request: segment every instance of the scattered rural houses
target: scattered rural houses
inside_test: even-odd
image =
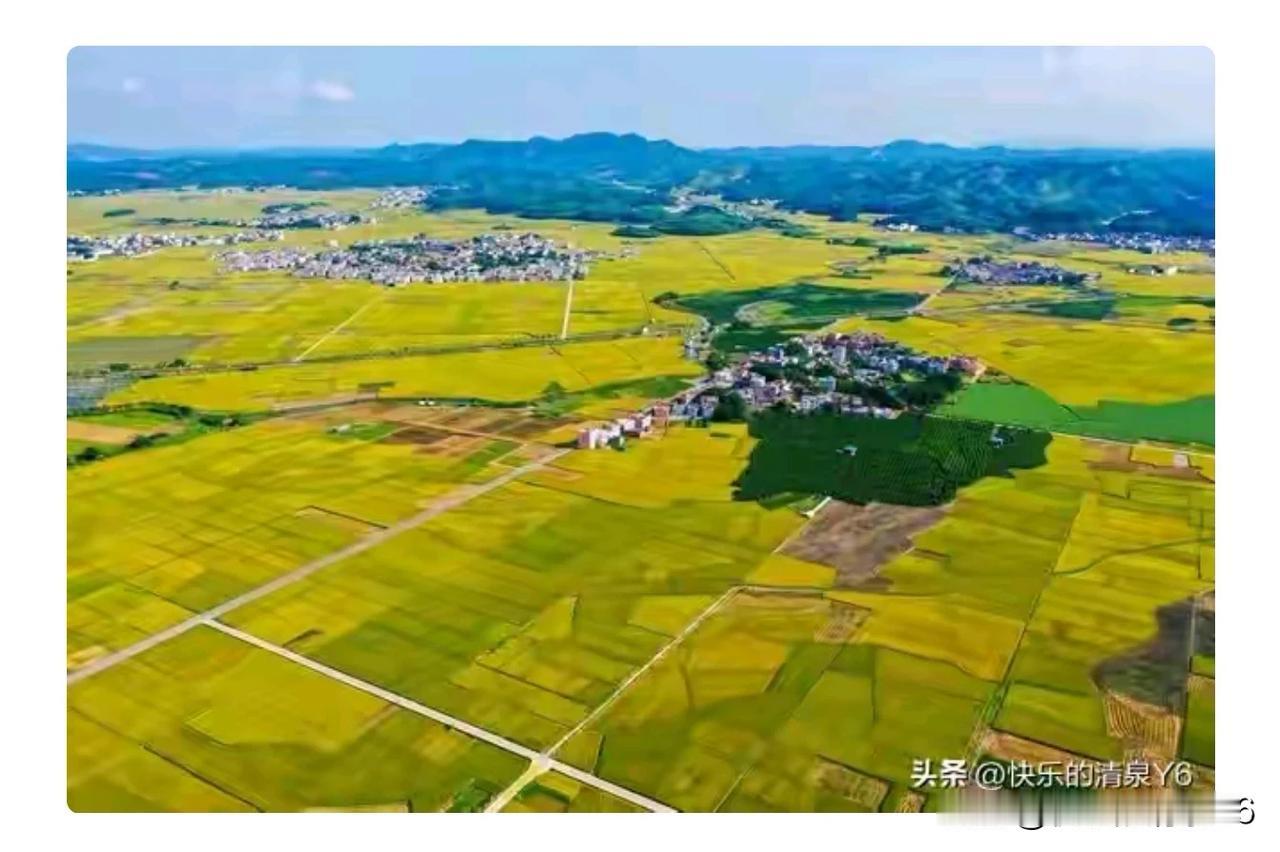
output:
[[[893,418],[906,409],[927,407],[959,388],[965,379],[980,376],[984,368],[978,360],[965,355],[945,356],[923,354],[873,333],[858,332],[799,338],[750,354],[732,366],[717,370],[710,377],[705,389],[672,403],[672,419],[710,419],[723,395],[738,394],[750,410],[781,406],[805,414],[826,410],[857,416]]]
[[[1144,264],[1146,265],[1133,266],[1127,267],[1127,272],[1131,274],[1153,276],[1172,276],[1177,274],[1179,270],[1178,265],[1170,265],[1164,266],[1152,264]]]
[[[356,224],[376,224],[376,218],[355,212],[316,210],[309,204],[287,204],[269,205],[261,216],[250,219],[197,219],[194,224],[201,225],[279,230],[310,229],[338,230]]]
[[[253,252],[235,251],[222,253],[219,258],[225,268],[232,271],[282,270],[303,278],[363,279],[390,286],[421,282],[438,283],[465,281],[550,281],[586,278],[589,262],[606,255],[560,246],[533,233],[482,234],[458,243],[418,235],[409,239],[356,242],[346,248],[333,247],[319,252],[297,248]]]
[[[594,449],[608,447],[623,448],[628,438],[639,438],[652,434],[656,424],[658,428],[664,428],[667,422],[667,416],[656,416],[652,410],[624,416],[598,426],[585,427],[577,433],[576,446],[580,449]],[[654,408],[662,408],[667,411],[663,404],[657,404]]]
[[[280,240],[283,236],[282,232],[257,229],[226,234],[134,233],[97,236],[71,235],[67,237],[67,260],[90,261],[106,256],[134,257],[147,254],[163,248],[199,246],[223,246]]]
[[[427,200],[433,191],[433,187],[395,187],[387,190],[380,194],[370,205],[370,209],[384,209],[407,208],[419,206]]]
[[[912,233],[919,230],[919,226],[913,223],[907,221],[895,219],[883,219],[877,221],[874,226],[891,232],[908,233]]]
[[[576,442],[578,449],[624,448],[627,440],[661,433],[671,422],[710,422],[728,397],[739,397],[746,410],[783,408],[802,415],[826,411],[845,415],[892,419],[909,410],[925,410],[985,371],[978,359],[963,355],[942,356],[923,354],[873,333],[857,332],[797,338],[748,355],[736,364],[713,371],[696,386],[641,412],[579,430]],[[851,446],[844,449],[850,456],[858,451]]]
[[[998,261],[987,254],[953,262],[943,267],[942,275],[952,277],[959,282],[980,284],[1025,286],[1030,285],[1057,285],[1071,287],[1083,287],[1091,285],[1099,276],[1095,273],[1081,273],[1058,266],[1034,261]]]
[[[1159,254],[1173,252],[1199,252],[1214,256],[1216,248],[1215,237],[1180,236],[1143,232],[1130,233],[1116,232],[1095,232],[1091,231],[1050,233],[1038,234],[1027,229],[1015,229],[1015,234],[1026,239],[1040,241],[1061,241],[1097,244],[1115,248],[1135,250],[1150,254]]]

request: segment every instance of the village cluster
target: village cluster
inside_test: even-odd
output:
[[[697,422],[717,419],[728,398],[737,397],[742,411],[781,407],[801,415],[825,411],[846,415],[892,419],[913,407],[925,407],[960,387],[966,377],[973,378],[982,374],[984,365],[970,356],[938,356],[921,353],[874,333],[858,332],[797,338],[748,355],[730,367],[720,368],[693,388],[640,412],[580,430],[576,444],[583,449],[624,446],[628,438],[643,437],[673,422]],[[911,390],[928,386],[940,389],[934,394],[916,394]]]
[[[1071,287],[1081,287],[1091,285],[1099,276],[1095,273],[1082,273],[1066,269],[1059,266],[1032,261],[999,261],[990,256],[983,255],[949,263],[943,267],[942,274],[953,278],[959,282],[996,285],[1055,285]]]
[[[352,212],[325,210],[314,210],[292,205],[281,205],[281,209],[264,212],[261,216],[250,219],[204,219],[196,220],[196,225],[248,228],[271,230],[315,229],[338,230],[352,225],[376,223],[376,219],[357,212]]]
[[[280,240],[284,236],[280,231],[253,230],[219,234],[159,233],[133,233],[97,236],[71,235],[67,236],[67,259],[91,261],[104,256],[132,257],[147,254],[164,248],[202,246],[226,246],[248,243]]]
[[[468,281],[547,281],[581,279],[587,275],[589,262],[603,255],[561,246],[533,233],[483,234],[457,243],[418,235],[410,239],[356,242],[344,249],[332,244],[330,249],[318,252],[294,248],[260,251],[228,251],[218,257],[228,271],[286,271],[298,277],[369,280],[391,286],[418,282],[437,283]]]
[[[1146,232],[1131,233],[1113,232],[1066,232],[1037,234],[1029,231],[1015,230],[1015,234],[1028,239],[1042,241],[1064,241],[1100,244],[1115,248],[1134,250],[1150,254],[1159,254],[1173,252],[1200,252],[1215,256],[1215,238],[1169,235]]]
[[[415,207],[424,203],[430,196],[433,188],[427,187],[396,187],[381,193],[370,205],[370,209],[390,209]]]

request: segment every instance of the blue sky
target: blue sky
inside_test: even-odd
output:
[[[1213,56],[1201,48],[82,48],[73,49],[68,58],[68,141],[152,148],[177,147],[368,146],[397,142],[556,137],[596,130],[639,133],[695,147],[803,144],[873,145],[904,138],[963,145],[1184,147],[1213,145]]]

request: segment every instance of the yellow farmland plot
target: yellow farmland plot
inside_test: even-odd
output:
[[[571,453],[548,468],[482,496],[391,540],[226,616],[240,628],[541,749],[558,740],[728,587],[741,582],[802,521],[796,513],[732,501],[726,484],[743,465],[735,454],[746,430],[731,425],[722,439],[700,429],[673,429],[665,440],[634,442],[626,452]]]
[[[1045,464],[975,481],[945,507],[914,508],[899,540],[866,546],[863,561],[842,560],[840,533],[808,550],[790,545],[815,529],[793,508],[732,499],[757,442],[744,424],[678,425],[615,450],[575,451],[488,491],[475,486],[551,450],[527,437],[571,439],[577,420],[631,410],[704,369],[683,357],[679,329],[696,317],[653,303],[661,293],[700,294],[804,283],[932,296],[922,312],[892,321],[849,317],[831,327],[872,330],[923,351],[971,354],[1066,406],[1178,402],[1214,393],[1212,306],[1121,295],[1213,295],[1212,261],[956,234],[888,234],[870,224],[782,214],[819,235],[803,239],[764,229],[718,236],[619,239],[609,224],[400,209],[341,231],[289,231],[285,245],[313,247],[424,234],[452,240],[509,228],[608,253],[574,284],[568,331],[601,339],[545,344],[564,320],[567,281],[374,287],[370,282],[298,279],[279,273],[224,274],[206,247],[68,265],[68,346],[72,367],[195,363],[120,387],[106,403],[168,402],[214,412],[275,412],[283,416],[74,466],[68,473],[68,669],[72,671],[362,539],[368,546],[220,616],[227,626],[474,724],[682,810],[887,811],[920,802],[907,790],[912,759],[966,757],[1000,736],[1102,760],[1169,747],[1187,732],[1197,761],[1212,764],[1212,703],[1201,683],[1192,730],[1182,731],[1189,661],[1212,674],[1212,652],[1190,647],[1188,627],[1215,578],[1214,456],[1202,451],[1051,436]],[[200,626],[75,682],[69,688],[69,803],[78,810],[470,810],[513,782],[526,763],[230,635]],[[69,202],[68,223],[77,234],[152,230],[152,218],[253,218],[269,203],[301,202],[366,212],[375,192],[143,193]],[[1011,312],[1005,303],[1072,295],[1056,287],[944,288],[943,263],[987,251],[1098,272],[1117,312],[1103,321]],[[552,771],[527,784],[506,807],[519,813],[631,809],[631,805]],[[364,538],[464,492],[471,498],[383,541]],[[1178,275],[1144,276],[1127,268],[1152,262],[1179,265]],[[917,243],[925,252],[878,256],[883,243]],[[507,408],[447,404],[450,399],[539,404]],[[1036,403],[1010,382],[1009,411]],[[399,353],[400,348],[466,347],[467,351]],[[1194,331],[1164,328],[1176,318],[1195,320]],[[407,402],[353,405],[370,396]]]
[[[700,810],[889,808],[907,784],[912,758],[971,757],[975,734],[989,726],[1072,752],[1103,758],[1119,755],[1124,743],[1105,721],[1108,694],[1132,695],[1144,688],[1135,671],[1165,671],[1174,687],[1186,674],[1186,658],[1131,664],[1158,632],[1177,629],[1182,600],[1212,586],[1213,484],[1167,467],[1116,467],[1114,446],[1057,436],[1048,448],[1048,464],[966,487],[936,525],[915,536],[913,548],[880,567],[877,584],[855,589],[829,589],[831,569],[791,557],[772,555],[747,579],[780,587],[741,594],[628,689],[612,707],[566,746],[566,758],[611,780],[683,808]]]
[[[1088,406],[1107,400],[1158,403],[1178,401],[1214,393],[1214,338],[1212,334],[1182,333],[1163,329],[1005,313],[967,312],[938,317],[911,317],[893,322],[855,317],[836,324],[840,330],[864,329],[877,332],[908,345],[939,354],[965,352],[1018,379],[1042,389],[1062,404]]]
[[[682,359],[679,339],[667,337],[643,338],[570,344],[554,347],[526,347],[410,357],[365,359],[339,362],[266,367],[252,371],[234,371],[168,376],[140,381],[107,398],[111,404],[141,401],[161,401],[214,410],[264,410],[283,405],[336,399],[370,392],[389,398],[410,397],[480,398],[504,403],[536,399],[554,382],[567,391],[657,376],[694,376],[702,371],[698,364]]]
[[[525,766],[520,758],[207,627],[200,627],[70,688],[68,698],[68,803],[75,811],[283,811],[312,809],[432,811],[449,807],[467,793],[491,796],[511,783]]]
[[[503,813],[624,813],[644,812],[638,806],[556,772],[548,772],[527,785],[504,809]]]
[[[415,453],[413,445],[373,443],[331,436],[315,421],[269,421],[178,445],[125,454],[109,460],[74,468],[68,474],[68,664],[74,667],[107,650],[122,647],[301,564],[350,544],[360,534],[408,515],[478,470],[465,459]]]
[[[222,189],[218,190],[147,191],[69,198],[67,202],[67,229],[70,234],[87,234],[133,232],[164,232],[184,229],[182,223],[156,223],[149,220],[224,219],[248,219],[262,215],[262,207],[273,204],[321,202],[331,209],[359,210],[367,207],[380,192],[376,190],[349,190],[325,192],[278,188],[265,190]],[[133,210],[127,215],[104,216],[107,211]]]
[[[1137,690],[1127,661],[1173,624],[1181,601],[1212,586],[1213,484],[1159,460],[1153,447],[1122,464],[1114,446],[1058,436],[1049,444],[1047,465],[975,482],[868,585],[836,589],[832,569],[775,552],[804,522],[794,510],[733,501],[731,486],[755,445],[743,425],[672,428],[661,438],[632,441],[624,451],[577,452],[225,615],[222,620],[263,639],[536,748],[551,748],[608,701],[612,702],[557,751],[558,758],[683,810],[882,810],[900,805],[914,757],[965,757],[987,727],[1093,757],[1119,755],[1123,744],[1108,726],[1108,696]],[[436,761],[414,777],[428,792],[406,792],[407,767],[396,761],[374,785],[331,780],[331,772],[375,748],[400,714],[338,697],[332,715],[315,720],[286,697],[244,696],[255,680],[295,677],[229,639],[198,630],[74,687],[72,724],[83,755],[74,759],[72,798],[87,807],[142,798],[152,807],[435,807],[476,797],[510,775],[492,763],[455,765],[466,740],[435,736],[402,759]],[[98,576],[124,551],[153,562],[135,576],[154,574],[181,591],[162,530],[233,553],[254,531],[235,526],[238,516],[315,504],[349,493],[341,512],[357,516],[365,494],[430,491],[462,475],[407,445],[339,439],[305,422],[273,421],[173,448],[202,454],[186,462],[159,449],[89,466],[106,492],[133,500],[100,522],[123,533],[103,541]],[[165,712],[182,723],[145,714],[124,727],[129,694],[166,688],[143,678],[173,676],[223,642],[255,659],[229,662],[235,673],[201,682],[214,664],[195,667]],[[617,804],[550,774],[518,794],[509,810],[609,809]],[[145,742],[236,793],[231,800],[190,781],[167,785],[164,801],[148,791],[166,772],[137,742]],[[277,776],[252,769],[254,759],[281,743],[303,744]],[[189,518],[168,503],[128,521],[160,488],[204,504]],[[134,633],[166,623],[165,614],[113,604]],[[120,461],[152,464],[146,477],[109,477]],[[130,575],[105,600],[148,589]],[[324,525],[331,550],[351,529]],[[317,780],[290,791],[302,764]],[[395,479],[420,464],[410,483]]]
[[[390,289],[362,281],[300,279],[283,272],[225,273],[214,258],[217,247],[169,248],[144,256],[68,264],[69,334],[73,366],[124,362],[148,367],[180,357],[195,363],[257,362],[521,339],[560,333],[568,289],[566,282],[419,284]],[[792,239],[768,229],[720,236],[623,240],[610,235],[611,225],[495,216],[478,211],[435,212],[379,210],[376,221],[333,231],[287,231],[284,245],[314,247],[425,234],[435,238],[463,239],[502,228],[532,231],[559,242],[608,254],[592,263],[589,278],[575,283],[569,326],[570,334],[636,330],[657,320],[691,325],[691,315],[651,304],[659,293],[753,288],[834,275],[836,265],[867,261],[871,249],[829,244],[821,239]],[[105,207],[102,199],[72,199],[68,214],[72,233],[176,230],[218,234],[235,228],[179,225],[161,228],[145,224],[152,218],[253,218],[266,203],[317,202],[333,209],[367,210],[371,192],[290,193],[229,193],[139,194],[117,197]],[[831,285],[933,291],[942,285],[937,260],[896,257],[868,264],[873,280],[829,279]],[[118,205],[137,214],[103,219],[101,213]],[[250,250],[280,247],[278,243],[245,246]]]

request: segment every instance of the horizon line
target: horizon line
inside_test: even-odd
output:
[[[1129,151],[1149,153],[1183,151],[1217,152],[1214,144],[1175,144],[1151,146],[1117,143],[1041,143],[994,142],[979,144],[964,144],[899,137],[877,144],[856,144],[821,142],[796,142],[781,144],[737,144],[698,146],[685,145],[663,137],[648,137],[634,131],[588,130],[557,137],[537,134],[525,137],[470,137],[453,141],[441,141],[425,139],[356,145],[296,143],[292,144],[235,146],[209,145],[181,145],[153,147],[92,141],[68,141],[65,148],[90,147],[155,154],[178,154],[188,152],[224,154],[248,154],[287,151],[309,152],[374,151],[397,147],[412,147],[428,145],[453,147],[475,142],[518,143],[540,140],[559,142],[584,136],[636,137],[651,143],[667,143],[690,151],[779,150],[798,148],[866,150],[884,148],[897,144],[910,144],[970,151],[997,149],[1034,152],[1099,151]]]

